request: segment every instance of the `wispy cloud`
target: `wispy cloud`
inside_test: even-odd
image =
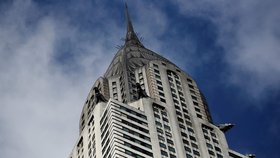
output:
[[[108,37],[113,38],[114,29],[119,29],[111,25],[112,33],[102,37],[96,37],[99,35],[93,34],[95,37],[86,35],[91,31],[80,33],[79,26],[72,24],[66,15],[54,15],[48,12],[44,13],[33,1],[15,1],[6,6],[2,12],[6,16],[1,16],[0,22],[1,26],[0,35],[1,40],[0,47],[0,83],[1,81],[0,90],[1,109],[0,120],[0,157],[10,158],[19,156],[24,157],[67,157],[75,140],[73,136],[77,135],[79,115],[82,105],[95,78],[102,74],[110,61],[103,56],[111,58],[115,51],[114,45],[106,45]]]
[[[279,44],[280,40],[280,31],[279,27],[280,22],[279,18],[280,10],[280,2],[272,0],[264,1],[256,1],[252,0],[246,1],[229,1],[217,0],[187,1],[177,0],[175,3],[177,4],[182,14],[193,16],[201,17],[209,19],[214,23],[218,30],[218,44],[224,48],[224,59],[230,68],[227,73],[226,80],[233,84],[241,87],[246,91],[248,96],[253,98],[258,101],[265,97],[268,91],[274,91],[279,90],[280,78],[280,67],[279,63],[280,55],[280,48]]]

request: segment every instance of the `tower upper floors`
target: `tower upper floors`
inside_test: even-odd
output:
[[[83,129],[88,118],[88,115],[94,107],[94,102],[95,94],[94,87],[97,87],[104,96],[107,99],[111,98],[124,103],[129,103],[138,99],[137,84],[140,84],[142,89],[146,92],[149,97],[161,102],[167,106],[173,107],[173,105],[178,106],[188,107],[193,110],[197,118],[208,122],[212,122],[212,120],[207,103],[202,93],[193,78],[169,60],[154,52],[144,47],[134,31],[127,9],[126,8],[127,26],[127,30],[125,42],[116,54],[104,75],[98,79],[97,79],[89,93],[82,111],[80,121],[80,131]]]
[[[167,158],[185,157],[190,158],[208,157],[211,158],[237,157],[245,158],[245,156],[233,151],[229,149],[223,131],[217,126],[213,124],[210,112],[206,101],[198,86],[193,78],[169,60],[146,48],[144,46],[138,38],[134,31],[128,12],[126,7],[127,25],[127,30],[125,42],[116,54],[104,75],[96,80],[88,95],[83,108],[80,119],[79,126],[80,135],[77,143],[72,152],[71,157],[76,158],[136,157],[143,158],[153,157],[158,158],[162,157]]]

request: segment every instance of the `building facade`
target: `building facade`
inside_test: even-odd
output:
[[[70,158],[245,158],[249,157],[241,154],[229,149],[224,133],[232,125],[228,124],[218,126],[213,123],[206,100],[193,78],[167,59],[148,49],[142,44],[135,33],[126,6],[127,32],[124,45],[119,50],[104,75],[97,80],[90,91],[82,111],[79,126],[79,138],[70,155]]]

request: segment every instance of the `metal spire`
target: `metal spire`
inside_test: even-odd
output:
[[[138,38],[135,32],[134,31],[133,27],[129,14],[128,10],[127,3],[125,3],[125,10],[126,18],[127,26],[127,30],[125,42],[126,45],[132,45],[130,44],[137,45],[143,46],[139,39]]]

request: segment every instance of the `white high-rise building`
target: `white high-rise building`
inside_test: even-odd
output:
[[[231,124],[217,125],[213,124],[207,103],[197,85],[190,75],[186,73],[170,61],[143,46],[134,31],[128,12],[126,7],[127,27],[127,32],[125,42],[113,59],[105,74],[96,81],[88,96],[83,108],[81,115],[79,129],[79,138],[72,151],[69,158],[244,158],[253,157],[253,155],[243,155],[229,149],[224,132],[233,126]]]

